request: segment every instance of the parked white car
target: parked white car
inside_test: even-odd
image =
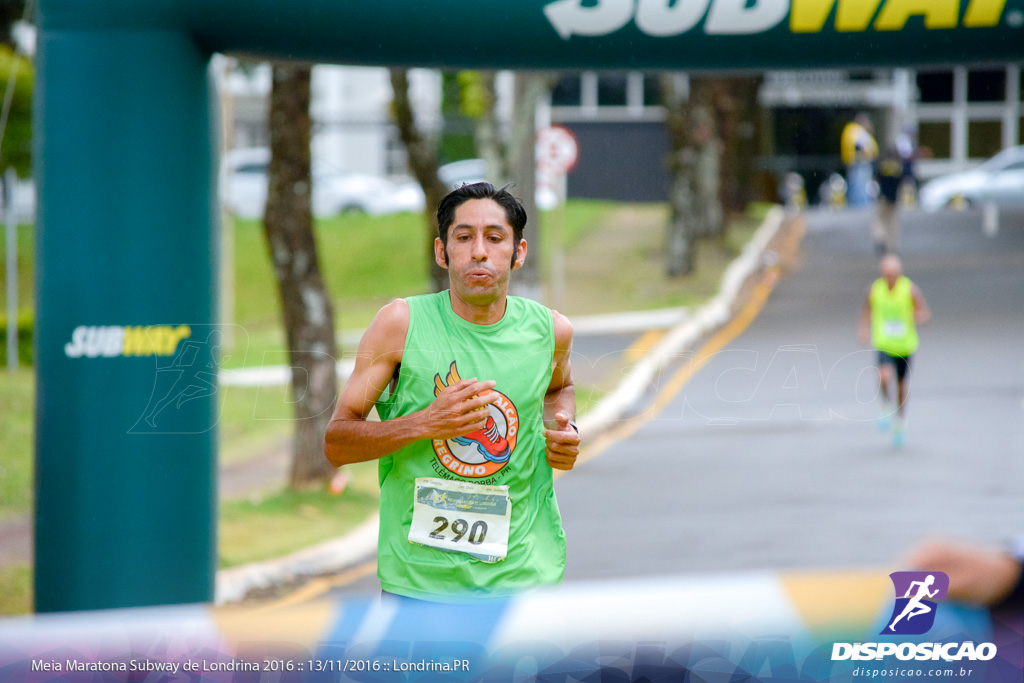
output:
[[[324,165],[314,163],[312,170],[313,181],[312,202],[313,215],[319,218],[328,217],[349,211],[378,215],[409,211],[422,211],[424,206],[423,194],[417,183],[408,179],[393,181],[376,175],[340,173]],[[236,216],[253,219],[263,217],[268,188],[267,169],[271,152],[266,148],[234,149],[226,155],[223,163],[221,185],[222,201]]]
[[[33,178],[16,180],[13,189],[13,199],[12,206],[15,219],[20,222],[30,223],[34,222],[36,209],[36,192]],[[0,225],[4,222],[7,216],[6,197],[6,192],[0,192]]]
[[[487,162],[482,159],[467,159],[443,165],[438,170],[438,177],[447,189],[453,189],[467,183],[474,183],[484,181],[494,182],[487,179]],[[542,210],[550,210],[557,206],[557,196],[553,189],[538,182],[535,195],[535,204]],[[509,190],[515,195],[515,187]]]
[[[979,206],[991,203],[1000,206],[1024,206],[1024,146],[1017,146],[1003,151],[974,169],[935,178],[924,184],[919,191],[920,204],[925,209],[931,211],[960,204],[967,206]]]

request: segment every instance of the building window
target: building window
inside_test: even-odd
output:
[[[577,73],[562,77],[552,90],[551,99],[552,106],[581,106],[582,102],[581,97],[581,88],[580,75]]]
[[[409,172],[408,165],[407,154],[404,143],[402,142],[399,130],[396,126],[389,126],[385,135],[385,173],[390,176],[404,175]]]
[[[968,73],[968,102],[1003,102],[1006,97],[1006,74],[1004,70],[973,70]]]
[[[1002,121],[968,121],[968,144],[967,157],[975,159],[991,157],[1002,150]]]
[[[650,72],[616,70],[612,71],[586,71],[571,73],[560,78],[551,92],[551,104],[555,111],[556,121],[599,119],[604,121],[623,120],[660,120],[663,115],[661,96],[661,73],[656,71]]]
[[[940,72],[919,72],[916,77],[916,81],[921,103],[951,103],[953,99],[953,74],[950,70]]]
[[[645,74],[643,78],[643,106],[662,106],[662,98],[660,78],[660,74]]]
[[[597,100],[598,106],[626,106],[628,101],[627,73],[602,73],[598,75],[597,90]]]
[[[951,159],[951,122],[942,122],[921,122],[918,126],[918,142],[919,148],[929,150],[932,158],[943,159]]]

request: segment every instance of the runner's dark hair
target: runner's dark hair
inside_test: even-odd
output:
[[[447,247],[448,231],[454,221],[456,209],[465,202],[476,199],[489,199],[497,203],[504,209],[508,223],[512,227],[515,250],[512,258],[513,264],[518,254],[518,244],[522,238],[527,219],[526,212],[519,200],[508,191],[510,184],[498,189],[487,181],[470,184],[464,184],[450,192],[438,204],[437,217],[439,236],[445,247],[445,259],[447,263]]]

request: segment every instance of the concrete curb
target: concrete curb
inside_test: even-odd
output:
[[[766,248],[782,224],[785,214],[781,207],[773,207],[741,254],[731,262],[723,275],[721,287],[716,296],[673,327],[665,336],[630,372],[622,382],[579,421],[579,429],[590,438],[607,429],[610,424],[622,418],[627,409],[638,401],[650,385],[654,377],[668,362],[711,330],[727,322],[733,305],[744,282],[761,264]]]
[[[269,588],[301,578],[339,572],[353,565],[376,550],[378,538],[379,516],[375,515],[347,535],[304,549],[283,557],[218,571],[216,576],[215,605],[221,605],[240,601],[252,591]]]
[[[773,207],[744,250],[726,269],[719,292],[713,299],[692,313],[687,309],[671,309],[638,315],[624,314],[597,317],[592,326],[596,329],[624,331],[642,323],[654,323],[650,327],[666,327],[671,320],[677,321],[665,336],[633,369],[614,391],[602,400],[579,421],[579,429],[590,437],[596,436],[622,417],[627,410],[640,399],[654,377],[668,362],[711,330],[727,322],[743,284],[762,264],[767,246],[782,225],[785,214],[781,207]],[[377,544],[379,517],[375,515],[347,535],[280,558],[219,571],[216,580],[215,605],[240,601],[253,590],[265,589],[303,577],[339,572],[350,567],[373,552]],[[267,368],[266,372],[285,372],[287,368]]]

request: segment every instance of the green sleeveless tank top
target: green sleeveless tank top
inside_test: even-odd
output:
[[[566,552],[563,528],[553,489],[553,472],[545,459],[543,431],[543,400],[551,380],[554,343],[552,311],[530,300],[509,296],[504,317],[493,325],[475,325],[453,312],[448,291],[409,298],[410,323],[395,391],[377,402],[378,413],[384,421],[427,408],[441,388],[461,378],[495,381],[499,400],[490,406],[486,429],[453,440],[420,440],[378,461],[381,492],[378,572],[383,590],[410,597],[446,601],[509,594],[562,581]],[[415,480],[423,478],[469,483],[468,490],[492,493],[492,487],[507,487],[507,498],[484,496],[505,512],[510,501],[511,517],[503,523],[509,533],[505,558],[474,556],[472,544],[481,542],[485,525],[464,521],[454,502],[447,511],[426,515],[432,537],[446,550],[409,541],[414,519],[414,501],[423,502]],[[417,513],[417,526],[423,528],[422,512]]]
[[[906,276],[900,276],[891,290],[884,278],[879,278],[873,283],[870,294],[873,345],[879,350],[894,356],[907,357],[914,353],[918,346],[918,337],[914,320],[914,305],[911,291],[912,283]]]

